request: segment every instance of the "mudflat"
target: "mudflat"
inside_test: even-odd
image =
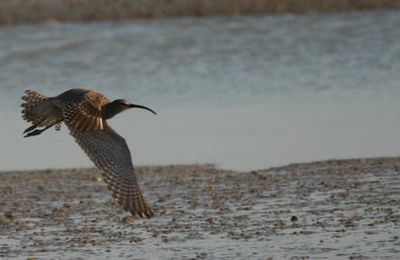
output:
[[[146,199],[155,211],[155,217],[151,219],[135,219],[118,207],[96,169],[76,169],[10,172],[0,172],[0,257],[17,257],[23,259],[70,258],[87,259],[104,257],[138,259],[177,258],[221,258],[250,259],[326,257],[362,259],[367,258],[397,258],[400,254],[400,157],[326,161],[300,164],[249,172],[238,172],[219,169],[209,165],[152,166],[137,167],[136,171]]]

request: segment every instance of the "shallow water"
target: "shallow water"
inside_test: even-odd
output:
[[[28,125],[20,118],[20,98],[24,89],[31,88],[48,95],[56,95],[71,87],[82,86],[99,90],[111,98],[124,97],[137,103],[147,105],[159,112],[157,117],[143,111],[129,111],[112,120],[111,125],[128,140],[136,164],[205,163],[215,163],[219,166],[239,170],[259,169],[288,163],[323,159],[398,155],[400,124],[398,118],[400,91],[400,47],[400,12],[382,11],[372,12],[301,16],[292,15],[233,18],[191,18],[143,21],[53,25],[25,25],[0,27],[0,106],[1,132],[0,165],[2,170],[18,169],[92,166],[90,162],[68,135],[65,127],[61,132],[49,131],[39,137],[23,139],[21,133]]]

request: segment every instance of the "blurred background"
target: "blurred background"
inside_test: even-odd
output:
[[[40,136],[24,139],[21,132],[30,125],[22,120],[20,113],[21,98],[25,89],[32,89],[49,96],[55,96],[70,88],[85,87],[100,91],[111,99],[124,98],[156,110],[158,115],[139,110],[128,111],[111,120],[110,125],[126,139],[132,151],[134,163],[142,165],[213,163],[220,167],[237,170],[253,170],[295,162],[303,162],[316,160],[399,155],[400,65],[400,1],[338,0],[281,0],[228,0],[222,1],[200,0],[157,0],[119,1],[62,0],[10,1],[0,3],[0,159],[0,170],[17,170],[93,166],[69,134],[64,125],[59,133],[51,129]]]

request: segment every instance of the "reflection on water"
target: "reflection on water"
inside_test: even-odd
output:
[[[64,129],[61,133],[51,130],[37,138],[23,139],[21,133],[27,126],[20,118],[19,99],[24,89],[31,88],[48,95],[55,95],[75,86],[85,86],[99,90],[111,98],[123,97],[155,109],[160,115],[156,116],[140,111],[129,111],[112,120],[113,127],[124,136],[132,148],[135,162],[141,164],[196,163],[216,163],[223,167],[244,170],[261,168],[293,162],[332,158],[397,155],[400,142],[396,135],[400,130],[400,125],[397,114],[399,110],[400,54],[399,12],[377,12],[306,16],[276,16],[231,18],[176,19],[110,23],[74,24],[51,26],[6,26],[0,28],[0,106],[1,128],[0,169],[18,169],[86,166],[92,165]]]

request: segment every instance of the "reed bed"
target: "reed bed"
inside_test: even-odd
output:
[[[136,19],[170,17],[195,16],[215,16],[219,15],[228,16],[234,16],[254,14],[271,14],[300,13],[305,14],[325,12],[335,12],[357,10],[400,9],[400,0],[2,0],[0,3],[0,24],[32,23],[53,22],[74,22]]]

